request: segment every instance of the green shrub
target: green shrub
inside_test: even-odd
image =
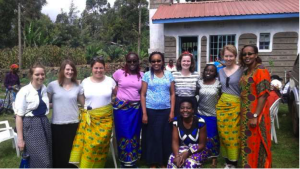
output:
[[[76,65],[79,65],[86,64],[85,53],[84,49],[83,48],[79,48],[61,47],[50,45],[44,45],[46,46],[36,47],[27,47],[23,50],[22,59],[22,68],[25,69],[29,68],[33,64],[38,61],[45,65],[45,66],[54,67],[52,66],[58,67],[64,59],[69,59],[73,60]],[[16,47],[9,49],[9,48],[1,50],[0,51],[0,68],[8,69],[10,65],[14,63],[18,63],[18,47]]]

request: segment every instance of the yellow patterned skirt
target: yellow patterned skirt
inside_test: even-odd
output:
[[[113,122],[112,113],[113,109],[111,104],[96,109],[90,110],[81,110],[79,127],[78,127],[76,135],[74,140],[69,162],[76,165],[81,168],[104,168],[106,160],[107,154],[108,154]]]
[[[223,157],[226,158],[231,161],[237,161],[239,157],[240,145],[240,97],[233,95],[225,93],[223,93],[216,106],[217,122],[218,131],[219,135],[220,143],[220,151]]]

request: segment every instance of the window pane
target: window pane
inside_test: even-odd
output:
[[[209,60],[210,62],[215,61],[216,58],[220,57],[219,54],[220,56],[221,51],[225,45],[230,44],[235,45],[235,35],[213,35],[215,36],[210,36],[210,53]]]
[[[269,46],[270,42],[265,42],[265,49],[269,49]]]
[[[260,44],[259,47],[259,49],[264,49],[263,42],[258,43]]]
[[[270,33],[260,33],[260,37],[259,41],[260,39],[259,45],[259,49],[269,49],[270,39]]]
[[[270,41],[270,34],[266,34],[265,37],[265,41]]]

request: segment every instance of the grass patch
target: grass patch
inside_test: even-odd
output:
[[[289,115],[288,108],[286,104],[280,104],[279,115],[280,129],[276,129],[277,136],[278,140],[278,144],[272,143],[272,149],[273,161],[272,168],[299,168],[299,138],[294,137],[292,130],[292,123],[291,118]],[[21,158],[18,158],[16,155],[15,149],[12,148],[12,142],[10,140],[1,143],[0,150],[0,168],[18,168]],[[14,118],[12,114],[4,114],[0,116],[0,121],[7,120],[13,128],[15,126],[15,122]],[[108,156],[105,168],[114,168],[113,158],[112,158],[111,151]],[[223,168],[224,162],[223,157],[222,159],[221,154],[218,159],[218,163],[217,168]],[[148,167],[144,161],[140,161],[136,164],[138,164],[139,168],[146,168]],[[208,160],[203,167],[206,168],[210,168],[211,160]],[[48,116],[50,118],[51,116],[51,112]]]

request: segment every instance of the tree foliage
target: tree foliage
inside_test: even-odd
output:
[[[20,0],[22,9],[22,40],[25,47],[41,47],[47,45],[54,45],[60,47],[80,48],[85,50],[85,57],[87,61],[96,55],[102,55],[112,61],[120,59],[128,51],[137,51],[139,16],[139,8],[142,12],[141,21],[142,19],[141,35],[141,55],[145,55],[149,46],[149,33],[148,22],[149,18],[148,11],[148,4],[147,0],[116,0],[113,7],[105,0],[86,0],[86,9],[79,15],[77,8],[72,1],[69,8],[69,12],[62,11],[57,16],[55,22],[52,22],[49,17],[41,13],[42,6],[46,4],[46,0]],[[17,45],[17,6],[18,0],[0,0],[0,39],[0,48],[10,48]]]

